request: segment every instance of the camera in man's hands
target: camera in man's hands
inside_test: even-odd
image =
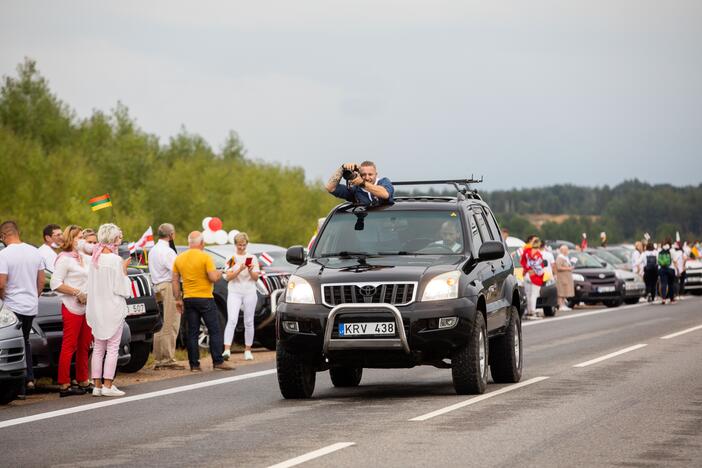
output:
[[[346,169],[346,168],[342,166],[343,171],[342,174],[343,179],[345,179],[348,183],[353,180],[360,176],[360,171],[358,166],[356,165],[355,164],[352,170]]]

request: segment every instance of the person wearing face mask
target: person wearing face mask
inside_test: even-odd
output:
[[[63,242],[63,234],[60,226],[56,224],[49,224],[43,228],[43,235],[44,243],[38,248],[39,252],[44,260],[45,268],[49,271],[53,271],[58,253]]]
[[[126,299],[131,296],[131,285],[127,275],[127,268],[132,258],[122,259],[118,254],[118,248],[122,241],[122,232],[118,226],[108,223],[100,226],[97,237],[98,241],[93,250],[88,269],[87,292],[89,299],[86,306],[86,319],[93,332],[94,344],[91,366],[94,383],[93,396],[115,397],[125,395],[113,383],[115,375],[120,341],[127,312]]]
[[[92,256],[93,251],[94,247],[97,243],[97,235],[94,230],[90,228],[87,228],[82,231],[82,238],[78,242],[78,251],[88,256]]]
[[[393,204],[394,187],[388,178],[379,178],[375,164],[371,161],[364,161],[359,165],[355,163],[347,163],[342,165],[331,177],[326,185],[328,192],[335,196],[356,204],[370,206],[376,206],[382,204]],[[349,186],[340,183],[344,171],[357,171],[358,176],[349,181]]]
[[[180,329],[181,313],[177,308],[173,294],[172,283],[173,265],[177,256],[176,252],[171,248],[170,243],[174,242],[175,236],[175,227],[169,223],[163,223],[157,229],[158,241],[149,253],[149,270],[158,301],[162,303],[163,311],[163,325],[160,331],[154,334],[153,346],[154,360],[154,369],[184,369],[182,365],[177,364],[175,357],[176,340]]]
[[[245,336],[245,349],[244,356],[245,360],[254,360],[251,350],[254,337],[254,315],[258,297],[256,290],[256,282],[261,275],[258,261],[255,255],[248,255],[246,250],[249,242],[248,234],[241,232],[235,236],[236,253],[228,262],[224,276],[228,283],[228,295],[227,302],[228,318],[224,334],[224,346],[225,350],[223,354],[224,359],[228,359],[230,355],[230,350],[239,316],[239,312],[243,304],[244,314]]]
[[[87,286],[89,257],[85,254],[85,244],[82,228],[75,225],[70,225],[64,230],[61,251],[56,260],[54,272],[51,278],[50,285],[52,290],[60,293],[62,301],[61,311],[63,322],[63,334],[62,343],[58,366],[58,381],[60,388],[60,397],[64,397],[83,394],[93,390],[89,380],[88,367],[89,350],[92,340],[92,332],[86,320],[85,313],[87,298]],[[71,386],[71,362],[75,353],[75,369],[78,386]]]

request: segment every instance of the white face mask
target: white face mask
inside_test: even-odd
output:
[[[77,249],[82,252],[88,255],[92,255],[94,247],[94,244],[86,242],[83,238],[78,241]]]
[[[58,244],[57,244],[54,242],[52,242],[50,246],[52,247],[50,248],[57,249],[59,248]]]
[[[663,244],[663,250],[667,250],[670,249],[670,245],[669,244],[665,244],[664,246]]]

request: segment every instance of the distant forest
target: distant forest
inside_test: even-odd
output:
[[[110,113],[96,110],[87,118],[78,118],[73,110],[52,92],[46,79],[40,74],[34,61],[27,59],[17,67],[17,76],[3,76],[0,91],[0,220],[13,219],[18,222],[26,241],[41,243],[41,230],[47,223],[67,224],[74,223],[95,228],[106,221],[114,221],[124,229],[126,240],[136,240],[150,224],[155,228],[162,222],[174,222],[183,242],[188,230],[200,229],[202,217],[217,216],[223,220],[225,229],[247,230],[253,242],[268,242],[286,246],[297,243],[306,244],[316,227],[318,218],[326,215],[338,201],[325,192],[320,181],[306,182],[304,169],[249,159],[238,135],[233,131],[219,149],[212,149],[203,138],[184,129],[165,143],[138,127],[125,106],[119,103]],[[578,241],[584,231],[594,243],[605,230],[611,242],[639,240],[646,231],[656,240],[679,232],[683,238],[702,238],[702,186],[681,188],[667,185],[650,185],[633,179],[613,187],[590,188],[563,185],[534,189],[480,192],[496,213],[501,225],[520,238],[533,233],[545,238]],[[92,213],[88,203],[89,199],[106,193],[112,197],[113,207]],[[533,214],[568,215],[544,223],[538,228],[528,221]]]
[[[674,238],[677,231],[683,239],[696,239],[702,237],[702,184],[697,186],[677,187],[665,184],[654,185],[631,179],[613,187],[607,186],[592,188],[569,185],[557,185],[541,188],[492,191],[478,191],[495,213],[501,226],[508,228],[511,234],[522,238],[534,233],[545,239],[563,239],[578,243],[584,231],[592,244],[598,242],[600,232],[606,232],[609,242],[629,242],[640,239],[648,232],[653,239]],[[531,214],[568,215],[567,219],[560,223],[547,221],[539,229],[527,220]],[[431,190],[426,194],[437,195],[455,195],[455,191],[438,192]],[[422,192],[412,191],[414,195]]]

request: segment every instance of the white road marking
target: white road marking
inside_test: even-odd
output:
[[[112,397],[100,397],[98,402],[39,414],[8,420],[0,421],[0,429],[4,428],[57,417],[117,405],[173,394],[204,388],[270,375],[276,373],[276,369],[267,370],[256,372],[203,382],[146,393],[137,395],[111,399],[106,399]]]
[[[273,465],[268,468],[287,468],[299,465],[306,462],[326,455],[345,448],[355,445],[355,442],[340,442],[323,448],[274,465]]]
[[[577,364],[572,367],[579,368],[586,367],[620,355],[642,348],[647,346],[647,344],[639,344],[602,356],[598,358]]]
[[[660,338],[665,340],[674,338],[678,336],[682,335],[698,330],[702,329],[702,325],[700,325],[671,334],[664,336]]]
[[[576,313],[569,315],[551,318],[547,318],[537,321],[522,321],[522,327],[534,326],[548,324],[560,321],[586,317],[609,313],[615,313],[645,306],[660,305],[656,303],[651,304],[647,302],[640,302],[635,304],[611,308],[600,309],[588,312]],[[681,297],[678,301],[692,299],[688,297]]]
[[[474,404],[499,395],[533,384],[543,381],[550,377],[542,376],[541,377],[537,377],[488,393],[461,402],[423,415],[408,420],[411,421],[424,421],[470,405]]]

